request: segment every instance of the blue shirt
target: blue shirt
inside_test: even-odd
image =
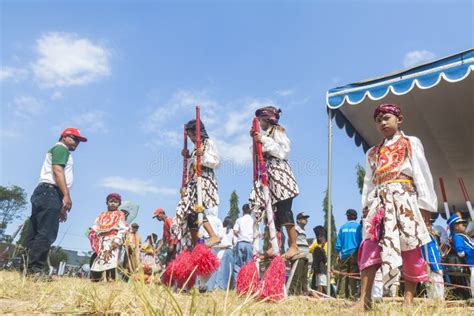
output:
[[[423,258],[428,262],[430,262],[430,269],[433,271],[438,271],[443,270],[442,266],[439,263],[441,262],[439,249],[435,238],[430,233],[431,240],[429,243],[421,247]],[[428,258],[426,258],[427,253],[428,254]]]
[[[474,265],[474,243],[472,239],[468,236],[464,234],[456,233],[452,233],[452,237],[454,248],[456,252],[460,257],[464,257],[465,259],[466,264],[470,265]]]
[[[358,248],[361,242],[362,238],[362,233],[360,224],[354,220],[349,221],[340,228],[337,238],[336,245],[336,251],[341,253],[341,259],[347,258],[355,252]]]

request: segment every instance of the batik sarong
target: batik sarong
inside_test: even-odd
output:
[[[287,160],[283,160],[269,156],[264,158],[266,164],[271,201],[272,205],[284,200],[295,197],[299,194],[299,190],[289,162]],[[253,185],[249,200],[250,206],[255,212],[256,218],[259,222],[260,221],[266,206],[263,194],[263,184],[259,181]]]
[[[364,240],[368,239],[374,241],[378,241],[378,244],[381,248],[380,253],[383,281],[386,287],[388,287],[398,280],[400,275],[400,268],[403,263],[404,267],[409,262],[403,262],[402,256],[402,252],[407,252],[422,246],[430,241],[430,236],[424,222],[417,204],[417,196],[416,189],[410,180],[403,179],[399,181],[394,181],[379,185],[368,196],[367,204],[368,208],[368,213],[363,223]],[[361,247],[362,255],[368,251],[363,247],[369,244],[365,243]],[[419,265],[418,259],[413,261],[413,264]],[[417,253],[421,258],[421,252],[417,251]]]

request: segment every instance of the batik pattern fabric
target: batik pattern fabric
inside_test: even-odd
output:
[[[204,153],[201,159],[201,183],[202,205],[204,209],[208,209],[218,205],[220,203],[218,191],[218,185],[215,176],[214,169],[218,168],[220,159],[214,142],[208,138],[203,141]],[[196,160],[195,151],[194,149],[188,162],[188,167],[189,173],[187,177],[187,183],[182,196],[177,206],[176,213],[172,227],[173,235],[180,241],[185,234],[187,229],[187,217],[190,213],[195,211],[195,207],[197,203],[197,189]]]
[[[387,288],[400,278],[400,268],[403,264],[402,252],[407,252],[430,242],[431,238],[422,217],[419,205],[420,198],[416,184],[422,182],[425,187],[430,186],[429,179],[414,179],[414,164],[413,142],[402,134],[397,137],[370,149],[367,156],[367,170],[364,182],[363,199],[363,208],[367,208],[368,212],[363,222],[363,239],[377,241],[382,250],[380,254],[382,267],[383,282]],[[436,208],[428,209],[435,212]],[[425,158],[423,162],[428,167]]]
[[[95,225],[91,228],[98,237],[98,249],[97,256],[91,267],[91,271],[99,272],[117,268],[119,262],[120,252],[120,247],[118,246],[123,245],[124,237],[128,229],[124,214],[119,211],[107,211],[100,214],[96,220]],[[114,244],[118,245],[114,249]]]
[[[272,206],[281,201],[296,197],[299,193],[299,189],[291,167],[288,161],[291,143],[282,127],[278,126],[272,126],[261,136],[262,144],[262,149],[268,176],[268,183],[270,194],[271,202]],[[262,219],[266,204],[263,193],[263,184],[258,180],[254,185],[250,194],[249,200],[250,206],[254,211],[258,222]]]

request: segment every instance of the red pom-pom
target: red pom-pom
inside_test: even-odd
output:
[[[286,269],[284,260],[279,256],[278,256],[273,259],[263,277],[262,289],[260,294],[260,298],[269,300],[270,301],[278,301],[284,298],[284,290],[286,274]]]
[[[196,274],[194,270],[194,266],[192,258],[191,252],[185,250],[178,255],[175,259],[168,264],[165,271],[162,276],[162,282],[167,285],[176,285],[180,288],[186,287],[190,288],[194,285],[196,278]]]
[[[242,266],[237,276],[236,283],[236,290],[239,295],[253,294],[258,292],[260,290],[259,281],[259,274],[255,262],[252,260]]]
[[[174,264],[176,260],[175,259],[170,262],[167,265],[161,277],[162,283],[168,286],[169,286],[173,285],[172,281],[174,278]]]
[[[198,244],[194,249],[192,253],[192,258],[194,265],[196,268],[196,273],[201,276],[209,276],[218,269],[220,263],[217,257],[207,246],[203,244]]]

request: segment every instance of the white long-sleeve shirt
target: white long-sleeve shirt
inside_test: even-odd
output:
[[[419,208],[427,210],[431,212],[437,212],[437,197],[434,188],[433,181],[430,169],[424,153],[423,145],[417,137],[404,135],[403,131],[401,134],[395,136],[389,140],[385,139],[383,145],[385,146],[389,146],[395,143],[402,136],[408,139],[410,143],[412,155],[404,161],[399,171],[405,175],[413,178],[416,187],[418,199],[417,200]],[[366,171],[362,195],[362,209],[366,208],[368,195],[372,193],[376,186],[373,182],[373,173],[368,156],[372,149],[372,148],[367,152],[366,163]]]
[[[289,156],[290,151],[291,143],[284,130],[281,129],[276,126],[268,129],[261,135],[262,149],[263,153],[265,153],[282,160],[287,160]]]
[[[204,152],[202,157],[201,158],[201,165],[212,169],[216,169],[219,167],[220,159],[215,142],[208,138],[204,141]],[[190,158],[188,164],[188,168],[189,167],[195,164],[196,157],[195,156],[195,151],[193,151]]]

